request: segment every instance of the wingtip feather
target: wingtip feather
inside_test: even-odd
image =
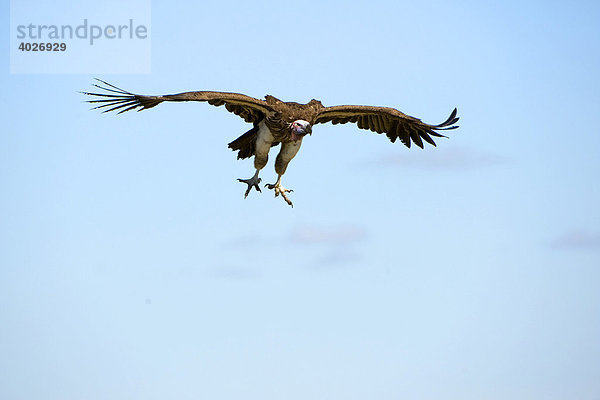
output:
[[[99,89],[104,92],[91,92],[81,91],[80,93],[88,96],[92,96],[95,98],[84,101],[91,104],[99,104],[90,109],[97,109],[106,108],[101,112],[105,113],[120,110],[116,113],[119,114],[139,107],[139,111],[143,109],[151,107],[157,104],[147,104],[146,97],[137,95],[124,90],[103,80],[98,78],[93,78],[102,84],[93,84],[91,85]]]

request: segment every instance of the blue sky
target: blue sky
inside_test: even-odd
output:
[[[600,393],[600,191],[597,183],[600,167],[600,6],[595,2],[345,2],[278,3],[153,2],[151,10],[151,74],[10,74],[8,36],[0,41],[5,58],[0,155],[0,395],[1,399],[366,399],[598,399]],[[225,144],[249,129],[240,118],[202,103],[163,104],[153,110],[116,116],[91,111],[78,91],[89,90],[95,76],[137,93],[162,94],[193,90],[238,91],[258,98],[270,93],[284,100],[304,102],[316,97],[326,105],[363,104],[391,106],[431,123],[441,123],[456,105],[462,126],[433,147],[410,149],[352,125],[317,125],[284,176],[283,184],[292,189],[293,209],[266,190],[243,199],[244,186],[235,180],[253,175],[252,161],[238,161]],[[65,19],[79,21],[83,15],[57,0]],[[275,181],[272,161],[262,172],[263,183]],[[90,52],[90,56],[117,60],[116,54]],[[10,6],[5,1],[1,15],[8,26]]]

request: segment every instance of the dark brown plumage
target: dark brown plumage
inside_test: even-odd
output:
[[[423,141],[435,146],[434,137],[446,137],[438,131],[457,129],[456,123],[459,119],[455,108],[446,121],[437,125],[430,125],[393,108],[385,107],[354,105],[346,105],[326,107],[319,101],[314,99],[306,104],[291,102],[284,102],[268,94],[263,100],[236,93],[205,91],[186,92],[172,95],[148,96],[131,93],[101,80],[97,80],[103,85],[93,84],[104,92],[81,92],[95,98],[87,101],[96,105],[95,109],[105,109],[104,112],[116,111],[120,113],[135,109],[139,111],[154,107],[164,101],[204,101],[215,106],[225,106],[226,110],[239,116],[254,127],[229,144],[230,149],[238,152],[238,158],[247,158],[255,155],[255,166],[258,170],[251,185],[257,188],[258,172],[266,164],[269,147],[282,143],[282,150],[276,166],[280,178],[289,162],[297,152],[303,137],[312,132],[312,125],[330,122],[336,124],[352,122],[362,129],[367,129],[380,134],[385,133],[392,143],[398,139],[410,149],[412,143],[423,149]],[[283,196],[291,206],[291,203],[283,191]],[[250,187],[249,180],[240,180],[249,184],[248,194]]]
[[[154,107],[164,101],[205,101],[214,106],[224,106],[229,111],[239,116],[249,123],[256,123],[265,118],[270,129],[281,130],[294,120],[302,119],[311,123],[311,125],[329,122],[336,124],[352,122],[362,129],[367,129],[379,133],[385,133],[392,143],[398,139],[409,148],[412,142],[422,148],[424,140],[435,147],[435,143],[431,137],[445,137],[436,131],[449,130],[459,128],[455,124],[459,119],[455,108],[446,122],[436,125],[427,124],[416,118],[407,115],[393,108],[373,106],[349,105],[326,107],[319,101],[313,99],[307,105],[293,102],[284,102],[268,94],[263,100],[237,93],[205,91],[187,92],[171,95],[153,96],[137,95],[118,88],[106,82],[98,80],[107,86],[93,85],[110,93],[98,93],[82,92],[87,95],[100,97],[101,99],[89,100],[88,103],[100,103],[96,108],[107,108],[104,112],[117,111],[121,113],[135,109],[139,111]]]

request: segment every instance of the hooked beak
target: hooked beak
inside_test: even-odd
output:
[[[308,122],[304,121],[295,121],[295,122],[291,124],[291,132],[293,140],[298,140],[305,136],[307,134],[313,135],[312,134],[312,128],[310,124]]]

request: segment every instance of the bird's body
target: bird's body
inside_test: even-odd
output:
[[[269,129],[265,121],[261,121],[258,125],[258,130],[256,140],[254,165],[258,169],[262,169],[266,164],[268,160],[268,153],[273,144],[279,142],[281,143],[281,149],[275,161],[275,169],[278,174],[282,175],[284,174],[288,164],[295,156],[298,152],[302,142],[302,138],[295,140],[288,138],[277,139],[270,128]]]
[[[241,94],[236,93],[201,91],[159,96],[149,96],[133,94],[101,81],[106,86],[94,85],[106,92],[100,93],[82,92],[97,97],[89,103],[100,103],[96,108],[107,108],[104,112],[119,110],[119,113],[138,108],[138,111],[153,107],[165,101],[205,101],[214,106],[224,105],[228,111],[234,113],[253,125],[251,129],[230,143],[229,147],[238,153],[238,160],[254,156],[254,166],[257,170],[252,178],[238,180],[249,185],[244,195],[247,196],[253,187],[260,191],[259,184],[261,180],[258,176],[260,171],[267,164],[270,147],[282,144],[275,161],[275,170],[278,175],[277,183],[266,186],[275,191],[275,196],[281,195],[288,204],[293,205],[287,194],[292,191],[281,186],[281,177],[285,172],[289,163],[297,154],[306,135],[312,133],[312,126],[319,123],[331,122],[334,124],[352,122],[357,124],[359,128],[366,129],[379,133],[384,133],[393,143],[398,139],[409,148],[413,142],[422,149],[424,141],[436,146],[431,136],[444,137],[436,131],[458,128],[454,125],[458,120],[455,109],[444,123],[437,125],[430,125],[392,108],[367,106],[340,106],[326,107],[319,101],[314,99],[307,103],[284,102],[270,95],[265,96],[265,100],[260,100]]]

